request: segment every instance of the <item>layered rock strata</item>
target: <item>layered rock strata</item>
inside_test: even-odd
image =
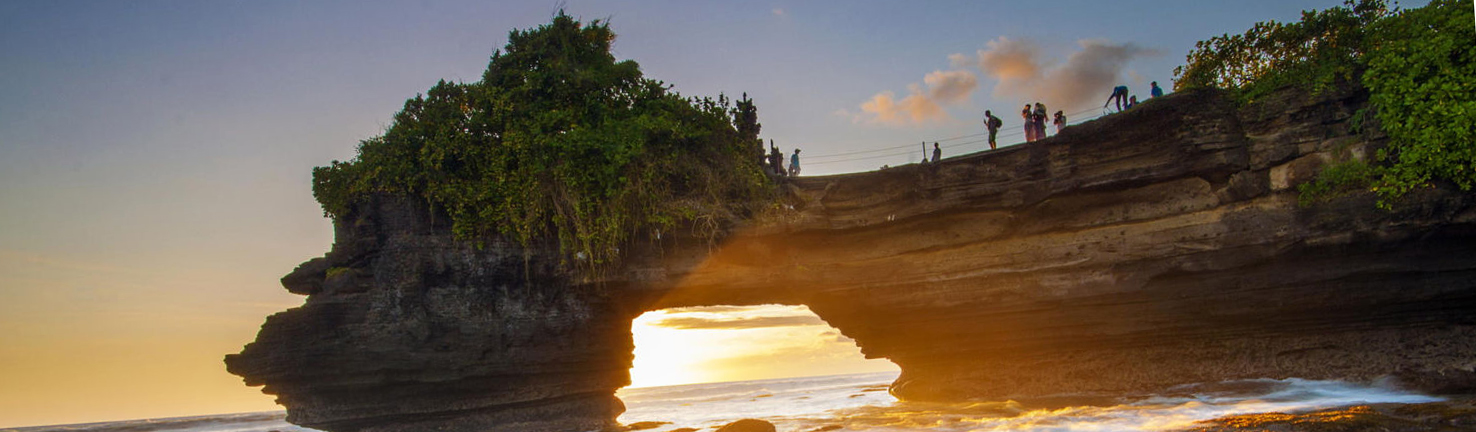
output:
[[[230,372],[246,377],[247,385],[261,385],[288,409],[288,422],[328,431],[483,431],[492,430],[547,431],[601,430],[625,409],[612,391],[627,384],[633,346],[629,317],[607,291],[573,283],[556,269],[557,259],[543,252],[552,247],[523,248],[500,242],[478,246],[453,239],[443,217],[436,220],[422,204],[392,197],[376,197],[336,226],[336,242],[328,255],[305,262],[282,280],[290,292],[308,295],[305,305],[270,316],[255,341],[225,360]]]
[[[270,317],[255,342],[226,360],[231,370],[279,397],[295,423],[328,430],[588,430],[610,425],[621,406],[612,391],[626,384],[631,353],[630,319],[645,311],[678,306],[781,303],[806,305],[857,343],[868,357],[890,359],[904,370],[892,392],[906,399],[945,400],[1150,392],[1182,384],[1248,378],[1374,379],[1384,377],[1427,391],[1467,391],[1476,386],[1476,202],[1471,194],[1438,187],[1419,191],[1391,211],[1375,210],[1372,197],[1358,193],[1307,207],[1298,206],[1295,185],[1311,180],[1325,163],[1372,156],[1386,139],[1359,119],[1367,97],[1355,89],[1312,97],[1291,90],[1244,109],[1213,92],[1187,92],[1148,102],[1131,111],[1075,126],[1043,141],[945,160],[940,164],[789,181],[787,208],[744,223],[717,245],[672,235],[634,245],[624,269],[608,280],[588,283],[559,270],[549,247],[521,248],[495,242],[481,249],[455,239],[424,207],[384,196],[339,223],[334,250],[283,278],[289,290],[309,295],[306,305]]]

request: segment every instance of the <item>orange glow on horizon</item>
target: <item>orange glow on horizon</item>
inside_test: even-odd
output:
[[[897,367],[888,360],[865,360],[855,343],[823,322],[805,306],[765,305],[749,307],[681,308],[649,312],[635,319],[632,324],[635,347],[634,365],[630,371],[633,388],[701,383],[887,371],[897,371]]]

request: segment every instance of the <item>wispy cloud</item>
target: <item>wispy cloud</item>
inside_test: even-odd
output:
[[[781,8],[773,8],[771,11],[772,14],[777,17],[786,17],[787,13],[785,9]]]
[[[996,90],[1008,84],[1016,84],[1020,82],[1026,82],[1038,79],[1041,74],[1040,62],[1037,58],[1039,54],[1039,48],[1031,42],[1001,37],[986,43],[987,48],[977,52],[979,69],[987,75],[1001,81]]]
[[[998,98],[1013,98],[1017,101],[1042,101],[1049,106],[1067,109],[1080,109],[1105,100],[1112,87],[1122,82],[1127,63],[1136,58],[1161,55],[1160,51],[1130,43],[1116,44],[1104,39],[1087,39],[1078,41],[1078,49],[1070,54],[1064,63],[1059,65],[1047,65],[1043,63],[1041,49],[1029,41],[1001,37],[987,43],[987,48],[977,52],[978,67],[987,76],[998,80],[992,94]],[[967,56],[956,54],[949,57],[955,64]]]
[[[682,307],[665,309],[666,313],[672,314],[695,313],[714,313],[743,312],[753,310],[754,306],[694,306],[692,307]]]
[[[867,121],[874,123],[901,126],[940,122],[950,118],[941,104],[957,104],[966,101],[978,85],[977,76],[968,70],[955,70],[945,71],[937,70],[924,76],[923,84],[913,83],[908,85],[908,94],[899,100],[891,90],[878,93],[859,106],[863,114],[853,117],[853,121]],[[850,114],[843,110],[837,114]]]
[[[965,101],[977,87],[977,78],[973,73],[963,70],[956,70],[952,71],[935,71],[925,76],[924,81],[929,90],[929,97],[934,100],[945,103],[959,103]]]
[[[970,56],[960,53],[956,53],[948,56],[951,65],[956,69],[962,69],[970,66],[973,60]]]
[[[748,317],[700,317],[684,316],[667,318],[654,322],[655,326],[678,329],[743,329],[824,325],[824,321],[813,315],[807,316],[770,316]]]

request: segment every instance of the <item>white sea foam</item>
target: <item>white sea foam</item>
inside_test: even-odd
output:
[[[782,431],[807,431],[823,427],[837,427],[844,431],[873,431],[878,432],[927,430],[953,432],[1011,431],[1064,432],[1110,431],[1162,431],[1186,428],[1200,421],[1231,415],[1270,412],[1296,412],[1371,403],[1419,403],[1439,401],[1439,398],[1409,393],[1390,388],[1333,381],[1287,380],[1253,380],[1181,387],[1167,395],[1104,403],[1096,397],[1092,403],[1036,409],[1016,401],[953,403],[913,403],[896,401],[882,389],[896,377],[895,372],[621,390],[619,394],[629,407],[621,422],[659,421],[672,422],[652,431],[667,431],[681,427],[706,428],[743,418],[760,418],[774,423]]]
[[[1421,403],[1441,400],[1381,386],[1295,379],[1277,380],[1251,380],[1180,387],[1158,396],[1117,400],[1092,399],[1090,403],[1068,403],[1072,399],[1058,399],[1048,408],[1033,408],[1031,402],[912,403],[895,401],[884,389],[896,376],[895,372],[879,373],[623,389],[616,394],[627,404],[627,412],[618,419],[627,424],[644,421],[671,422],[650,431],[659,432],[685,427],[709,429],[744,417],[770,420],[783,432],[803,432],[830,426],[839,430],[884,432],[925,430],[951,432],[1018,431],[1058,432],[1135,431],[1168,431],[1192,426],[1195,422],[1231,415],[1270,412],[1295,412],[1372,403]],[[310,430],[285,423],[282,413],[276,412],[5,429],[0,432],[301,432]]]

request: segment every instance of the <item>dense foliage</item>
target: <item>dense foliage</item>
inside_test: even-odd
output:
[[[1198,87],[1212,87],[1236,91],[1237,95],[1250,100],[1290,84],[1309,85],[1317,89],[1325,88],[1341,79],[1351,79],[1361,72],[1360,58],[1369,44],[1368,26],[1390,14],[1382,0],[1360,0],[1355,4],[1349,1],[1347,7],[1337,7],[1319,11],[1304,11],[1301,21],[1292,23],[1270,21],[1257,23],[1242,35],[1224,35],[1198,42],[1189,55],[1185,65],[1176,68],[1175,90]]]
[[[1382,0],[1348,0],[1343,7],[1304,13],[1300,22],[1286,24],[1274,22],[1259,23],[1242,35],[1223,35],[1197,44],[1185,66],[1176,69],[1176,88],[1212,87],[1229,90],[1247,102],[1288,85],[1300,85],[1316,92],[1341,81],[1359,82],[1370,91],[1372,109],[1391,142],[1372,163],[1355,163],[1332,167],[1314,183],[1301,186],[1305,201],[1337,191],[1370,190],[1380,193],[1380,206],[1388,207],[1398,197],[1436,181],[1449,181],[1468,192],[1476,182],[1476,148],[1471,127],[1476,121],[1476,23],[1468,0],[1435,0],[1420,9],[1390,10]]]
[[[412,195],[425,200],[435,212],[450,214],[454,233],[467,240],[502,234],[526,244],[540,238],[556,237],[567,264],[592,273],[610,267],[634,233],[653,233],[686,224],[708,227],[706,235],[715,235],[715,222],[743,214],[769,190],[758,164],[757,111],[746,97],[733,107],[728,99],[685,99],[657,80],[645,79],[634,61],[616,61],[609,51],[615,34],[598,20],[586,25],[560,12],[548,25],[511,33],[506,47],[494,54],[480,82],[468,84],[440,82],[423,95],[407,101],[384,135],[361,142],[356,159],[314,169],[314,194],[330,217],[344,217],[357,203],[376,193]]]
[[[1384,20],[1374,28],[1381,42],[1366,56],[1368,67],[1362,81],[1369,88],[1381,127],[1391,138],[1391,144],[1379,157],[1391,162],[1374,188],[1386,201],[1438,179],[1454,182],[1460,189],[1468,191],[1476,184],[1476,99],[1476,20],[1470,0],[1435,0],[1423,8],[1405,11],[1395,19]]]

